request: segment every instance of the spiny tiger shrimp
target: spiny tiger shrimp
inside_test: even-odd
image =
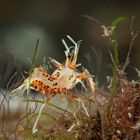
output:
[[[13,91],[14,92],[21,91],[23,92],[28,89],[32,87],[30,86],[33,85],[33,90],[40,92],[42,92],[44,95],[49,94],[51,95],[46,99],[49,99],[55,95],[63,93],[67,95],[69,90],[74,88],[78,83],[82,83],[81,84],[84,88],[86,91],[86,88],[83,82],[83,79],[85,79],[89,82],[93,95],[91,96],[95,98],[93,99],[95,102],[96,104],[95,89],[95,84],[93,81],[92,76],[86,68],[84,71],[85,72],[79,72],[78,67],[82,65],[81,64],[77,64],[77,59],[80,45],[81,41],[79,41],[76,43],[71,37],[67,35],[67,37],[74,45],[75,46],[68,47],[63,38],[62,41],[64,45],[66,50],[65,51],[66,60],[64,64],[63,64],[59,62],[54,59],[50,58],[50,62],[56,67],[56,70],[51,74],[49,74],[47,70],[42,67],[36,67],[28,78],[24,80],[23,84]],[[32,129],[33,134],[34,133],[37,131],[36,127],[42,111],[45,105],[45,102],[41,107],[39,113]],[[81,104],[87,115],[89,118],[89,115],[83,102],[80,98],[76,97],[74,99],[78,101]],[[76,113],[74,113],[75,118],[76,117]]]
[[[89,82],[91,89],[94,95],[95,88],[95,84],[93,81],[92,76],[87,69],[83,72],[79,72],[77,68],[82,65],[76,63],[77,61],[78,54],[81,41],[79,41],[76,43],[71,37],[67,35],[67,37],[74,45],[75,46],[68,47],[68,46],[64,40],[63,38],[62,41],[65,47],[65,53],[66,59],[65,64],[63,64],[59,62],[54,59],[50,58],[50,62],[56,67],[56,70],[50,75],[47,70],[42,67],[36,67],[33,71],[31,75],[31,76],[24,80],[23,84],[15,90],[14,91],[22,90],[22,91],[27,89],[30,88],[30,85],[33,85],[35,91],[41,92],[46,95],[46,94],[50,94],[51,96],[55,96],[56,94],[60,94],[62,93],[67,94],[69,90],[73,88],[79,83],[81,83],[81,84],[84,88],[86,91],[86,88],[82,80],[86,78]]]

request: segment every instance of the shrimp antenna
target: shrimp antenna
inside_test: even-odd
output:
[[[77,43],[73,40],[75,39],[72,39],[68,34],[67,37],[76,47],[77,45]]]
[[[76,43],[74,40],[75,39],[72,39],[68,34],[67,37],[75,46],[75,47],[71,54],[71,58],[72,60],[70,64],[70,67],[75,68],[76,67],[76,63],[78,55],[79,48],[82,41],[83,40],[81,40]],[[73,57],[73,58],[72,59],[72,57]]]
[[[70,54],[70,52],[67,44],[63,38],[62,41],[62,42],[66,49],[69,54]]]

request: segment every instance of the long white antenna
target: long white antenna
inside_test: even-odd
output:
[[[64,39],[62,39],[62,43],[63,43],[65,47],[69,54],[70,52],[68,46]]]

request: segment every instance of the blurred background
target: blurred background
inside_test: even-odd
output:
[[[78,62],[82,63],[84,67],[89,69],[91,73],[95,75],[101,84],[103,84],[105,80],[107,75],[111,75],[111,69],[110,67],[111,61],[109,53],[109,50],[111,50],[111,45],[109,39],[106,37],[102,37],[102,31],[100,27],[102,24],[106,26],[110,25],[117,17],[121,16],[125,16],[131,19],[132,15],[135,17],[134,30],[139,32],[140,28],[140,0],[81,0],[13,0],[0,0],[0,88],[6,88],[9,80],[16,71],[18,71],[19,75],[17,75],[13,82],[14,84],[18,80],[20,73],[23,73],[23,71],[28,71],[30,64],[28,58],[32,58],[37,38],[40,38],[39,51],[37,57],[36,65],[42,65],[44,57],[46,57],[47,61],[49,56],[63,63],[65,59],[64,51],[64,47],[61,41],[62,38],[66,39],[67,34],[77,41],[79,40],[83,40],[80,50],[79,55]],[[117,36],[119,44],[120,64],[124,63],[128,50],[130,42],[130,22],[120,24],[117,30]],[[133,67],[140,68],[140,36],[138,36],[133,45],[130,57],[131,61],[127,70],[129,80],[130,79],[134,79],[138,76]],[[94,19],[98,19],[98,24]]]

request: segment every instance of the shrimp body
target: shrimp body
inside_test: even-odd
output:
[[[71,47],[68,47],[65,41],[63,39],[62,41],[66,49],[65,52],[66,59],[65,64],[62,64],[54,59],[50,58],[50,62],[56,67],[56,70],[51,74],[49,74],[47,70],[42,67],[38,67],[34,69],[32,73],[30,78],[25,79],[25,80],[21,86],[17,89],[21,89],[19,88],[24,86],[23,85],[27,87],[31,85],[33,85],[35,91],[41,92],[44,94],[50,94],[53,96],[57,94],[61,94],[62,93],[67,94],[68,90],[72,89],[74,87],[79,83],[81,83],[84,88],[86,89],[85,85],[83,84],[82,79],[84,78],[88,80],[91,86],[92,91],[94,92],[94,83],[92,79],[92,77],[88,71],[86,70],[83,72],[79,72],[77,68],[77,67],[81,65],[76,63],[77,61],[78,54],[80,43],[82,41],[77,42],[77,43],[69,36],[67,36],[70,41],[75,45]]]
[[[46,70],[40,67],[37,68],[35,68],[33,74],[32,72],[31,80],[31,84],[33,84],[34,88],[34,90],[41,92],[44,94],[48,94],[48,93],[52,94],[56,95],[54,94],[66,93],[67,91],[67,90],[71,89],[78,83],[77,78],[78,76],[79,78],[80,73],[75,72],[71,69],[68,67],[61,68],[59,71],[58,69],[53,72],[52,75],[49,75]]]

